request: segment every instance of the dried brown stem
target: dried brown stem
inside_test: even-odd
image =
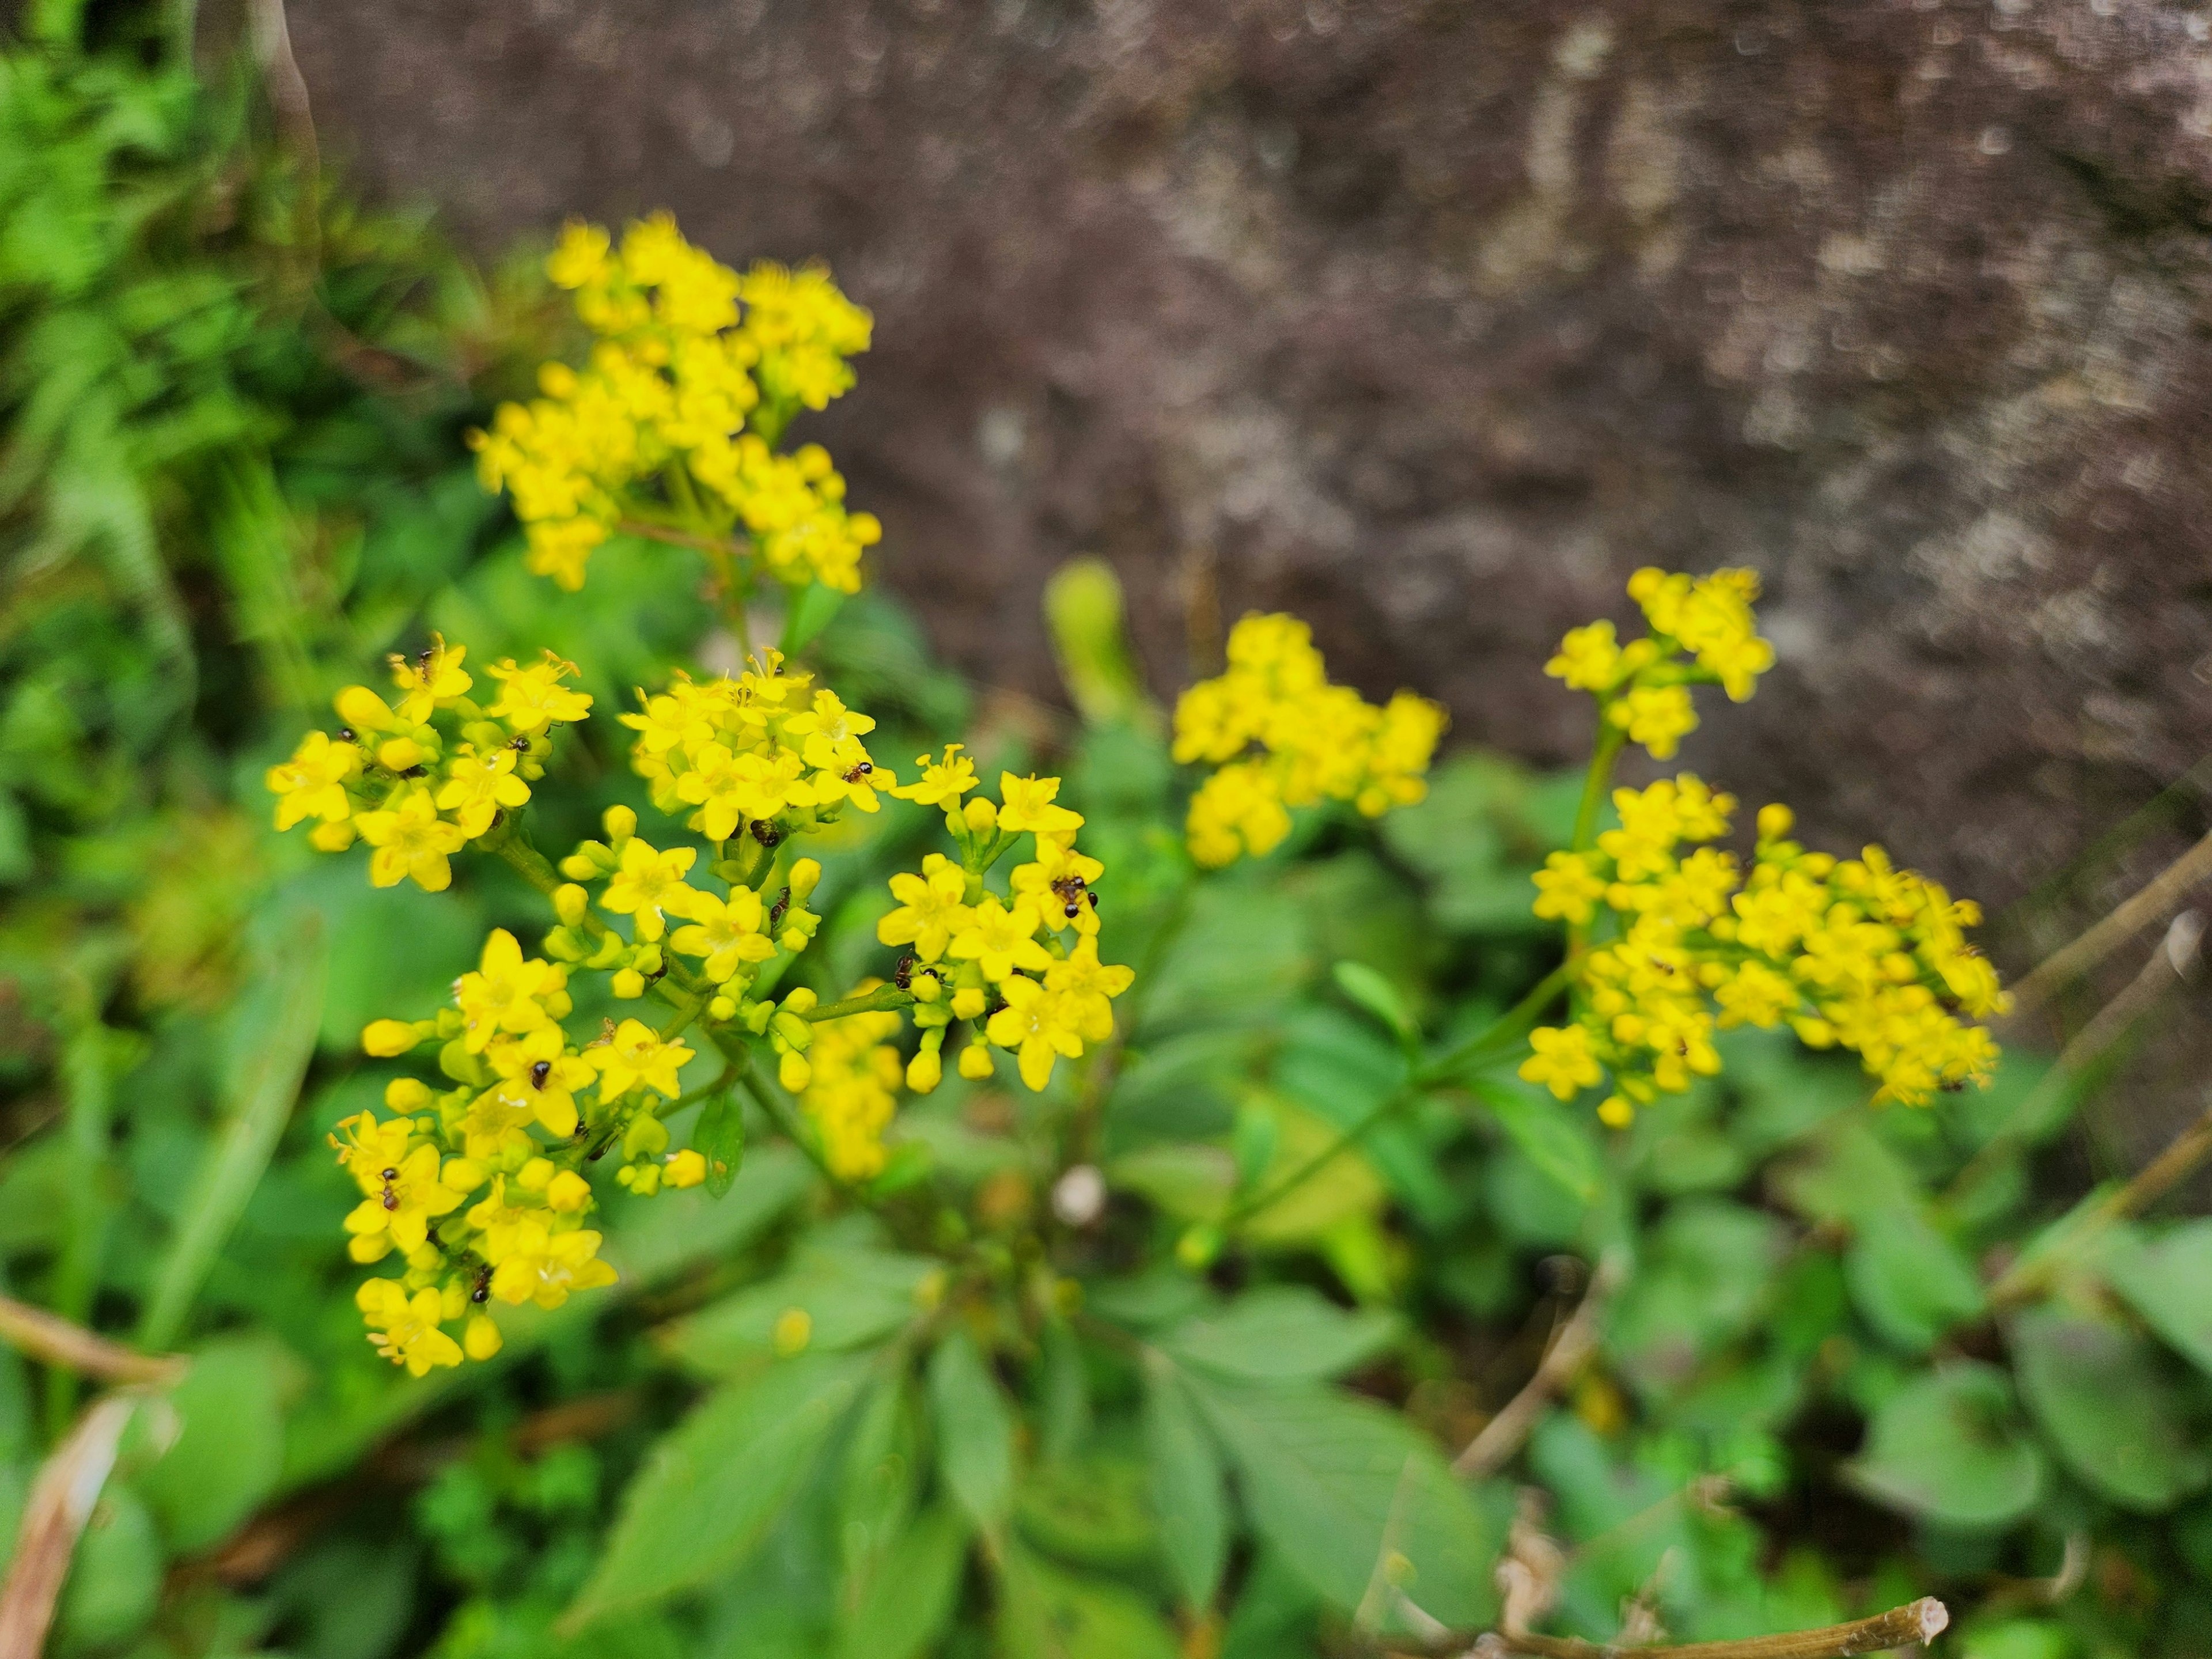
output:
[[[0,1296],[0,1340],[47,1364],[116,1382],[166,1385],[179,1379],[190,1363],[180,1356],[146,1355],[105,1339],[61,1316],[4,1296]]]
[[[139,1400],[130,1393],[118,1393],[93,1405],[41,1467],[21,1522],[4,1586],[0,1588],[0,1659],[38,1659],[77,1541],[94,1510],[113,1464],[120,1440]]]
[[[1538,1659],[1844,1659],[1928,1643],[1948,1626],[1949,1615],[1943,1603],[1934,1597],[1925,1597],[1873,1618],[1813,1630],[1737,1640],[1679,1644],[1620,1645],[1545,1636],[1491,1634],[1480,1638],[1472,1651],[1480,1659],[1512,1654],[1536,1655]]]
[[[2212,876],[2212,834],[2194,844],[2147,884],[2074,940],[2050,957],[2013,988],[2014,1006],[2010,1018],[2017,1018],[2038,1007],[2068,984],[2087,973],[2130,939],[2165,917],[2193,888]]]
[[[1601,1261],[1580,1305],[1552,1341],[1531,1378],[1460,1454],[1452,1465],[1455,1473],[1472,1480],[1485,1477],[1504,1465],[1523,1444],[1551,1398],[1571,1379],[1595,1347],[1603,1310],[1626,1273],[1625,1260],[1616,1253],[1608,1253]]]

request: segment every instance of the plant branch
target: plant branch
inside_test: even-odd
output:
[[[112,1382],[163,1385],[177,1382],[190,1365],[183,1356],[144,1354],[112,1341],[67,1319],[6,1296],[0,1296],[0,1340],[46,1364]]]
[[[894,986],[883,986],[872,992],[805,1011],[800,1017],[811,1023],[820,1023],[864,1012],[890,1011],[913,1006],[916,1000],[911,992],[900,990]]]
[[[1422,1066],[1414,1074],[1414,1082],[1423,1085],[1446,1083],[1497,1049],[1502,1049],[1526,1031],[1559,994],[1571,984],[1579,969],[1580,955],[1572,953],[1488,1028],[1449,1053]]]
[[[1924,1645],[1949,1626],[1949,1614],[1944,1604],[1935,1597],[1925,1597],[1875,1617],[1812,1630],[1737,1640],[1675,1644],[1620,1645],[1528,1634],[1486,1634],[1478,1640],[1472,1651],[1477,1659],[1511,1654],[1535,1655],[1538,1659],[1845,1659],[1915,1644]]]
[[[2042,1005],[2059,990],[2091,970],[2121,945],[2170,912],[2193,888],[2212,875],[2212,834],[2206,835],[2136,893],[2071,942],[2051,955],[2013,988],[2014,1006],[2010,1018],[2016,1019]]]
[[[735,557],[739,550],[730,538],[715,537],[631,518],[623,518],[616,526],[619,532],[726,557]]]
[[[1603,1310],[1627,1273],[1626,1257],[1615,1250],[1603,1255],[1578,1307],[1550,1342],[1533,1376],[1511,1401],[1490,1420],[1452,1462],[1453,1472],[1468,1479],[1482,1479],[1503,1466],[1522,1447],[1552,1397],[1569,1382],[1596,1346]]]

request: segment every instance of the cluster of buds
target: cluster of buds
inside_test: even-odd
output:
[[[488,670],[500,693],[486,706],[471,700],[474,681],[464,666],[467,649],[434,635],[433,645],[413,658],[390,658],[398,698],[390,702],[366,685],[349,686],[334,702],[343,724],[334,736],[318,730],[307,734],[290,759],[268,770],[265,785],[278,797],[274,822],[281,831],[313,818],[310,840],[320,850],[341,853],[359,839],[371,847],[370,879],[381,888],[410,878],[428,891],[442,890],[451,884],[450,854],[488,833],[531,799],[531,786],[543,777],[553,730],[587,717],[592,698],[563,684],[577,670],[548,650],[540,663],[526,667],[507,659]]]

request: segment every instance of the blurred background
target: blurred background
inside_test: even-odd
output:
[[[1791,799],[1821,845],[1878,839],[2002,915],[2001,957],[2017,972],[2206,827],[2196,774],[2212,708],[2212,40],[2200,10],[2137,0],[1464,6],[1400,0],[295,0],[291,42],[323,148],[379,198],[431,204],[465,244],[489,255],[576,215],[612,222],[662,206],[725,259],[824,257],[879,324],[864,383],[820,428],[886,535],[882,578],[919,611],[937,647],[980,681],[1057,695],[1036,610],[1046,574],[1076,552],[1102,554],[1122,574],[1148,672],[1163,692],[1211,670],[1224,624],[1255,605],[1308,616],[1332,664],[1372,695],[1408,684],[1450,704],[1458,736],[1549,762],[1573,754],[1583,711],[1528,667],[1576,620],[1620,610],[1632,568],[1756,567],[1782,665],[1754,704],[1705,724],[1685,757],[1750,798]],[[2169,1039],[2144,1061],[2143,1089],[2161,1100],[2202,1069],[2198,1048]]]

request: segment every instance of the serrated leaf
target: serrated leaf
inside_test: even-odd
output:
[[[1534,1166],[1570,1194],[1586,1203],[1594,1200],[1599,1189],[1600,1169],[1597,1151],[1589,1133],[1566,1117],[1565,1106],[1498,1079],[1476,1078],[1468,1084],[1514,1145]]]
[[[964,1331],[956,1330],[948,1334],[930,1356],[927,1384],[937,1436],[939,1468],[960,1507],[986,1532],[995,1530],[1008,1513],[1013,1490],[1013,1421],[1006,1398],[972,1339]]]
[[[2184,1401],[2160,1369],[2160,1356],[2154,1347],[2126,1326],[2045,1306],[2024,1312],[2009,1323],[2008,1332],[2023,1397],[2064,1463],[2086,1483],[2126,1508],[2149,1512],[2160,1511],[2204,1484],[2209,1471],[2206,1455],[2190,1432]]]
[[[2176,1226],[2148,1238],[2116,1229],[2099,1261],[2106,1279],[2164,1340],[2206,1373],[2212,1373],[2212,1220],[2199,1220]]]
[[[756,1380],[717,1390],[656,1445],[628,1489],[598,1568],[561,1621],[572,1632],[611,1612],[641,1607],[713,1578],[742,1560],[761,1539],[798,1486],[871,1371],[871,1357],[809,1355],[772,1366]]]
[[[1232,1377],[1262,1382],[1313,1381],[1333,1377],[1353,1370],[1388,1346],[1399,1334],[1400,1321],[1380,1310],[1344,1310],[1311,1290],[1297,1286],[1270,1286],[1241,1295],[1219,1311],[1187,1319],[1161,1337],[1161,1346],[1177,1361]]]
[[[1158,1517],[1160,1553],[1185,1603],[1195,1608],[1210,1607],[1218,1591],[1227,1556],[1230,1516],[1218,1454],[1181,1380],[1170,1364],[1156,1360],[1146,1367],[1144,1421],[1153,1508]]]
[[[2032,1508],[2042,1490],[2045,1469],[2042,1452],[2018,1419],[2009,1384],[2002,1370],[1981,1362],[1962,1362],[1941,1367],[1911,1379],[1883,1404],[1870,1424],[1864,1451],[1846,1470],[1854,1485],[1881,1502],[1964,1529],[1993,1529],[2014,1522]]]
[[[1396,1414],[1366,1401],[1316,1388],[1261,1388],[1186,1372],[1183,1376],[1236,1467],[1247,1509],[1258,1532],[1322,1597],[1346,1611],[1359,1607],[1381,1574],[1431,1617],[1455,1628],[1472,1628],[1487,1622],[1495,1610],[1490,1573],[1500,1540],[1436,1448]],[[1384,1628],[1392,1627],[1394,1608],[1385,1605]]]

